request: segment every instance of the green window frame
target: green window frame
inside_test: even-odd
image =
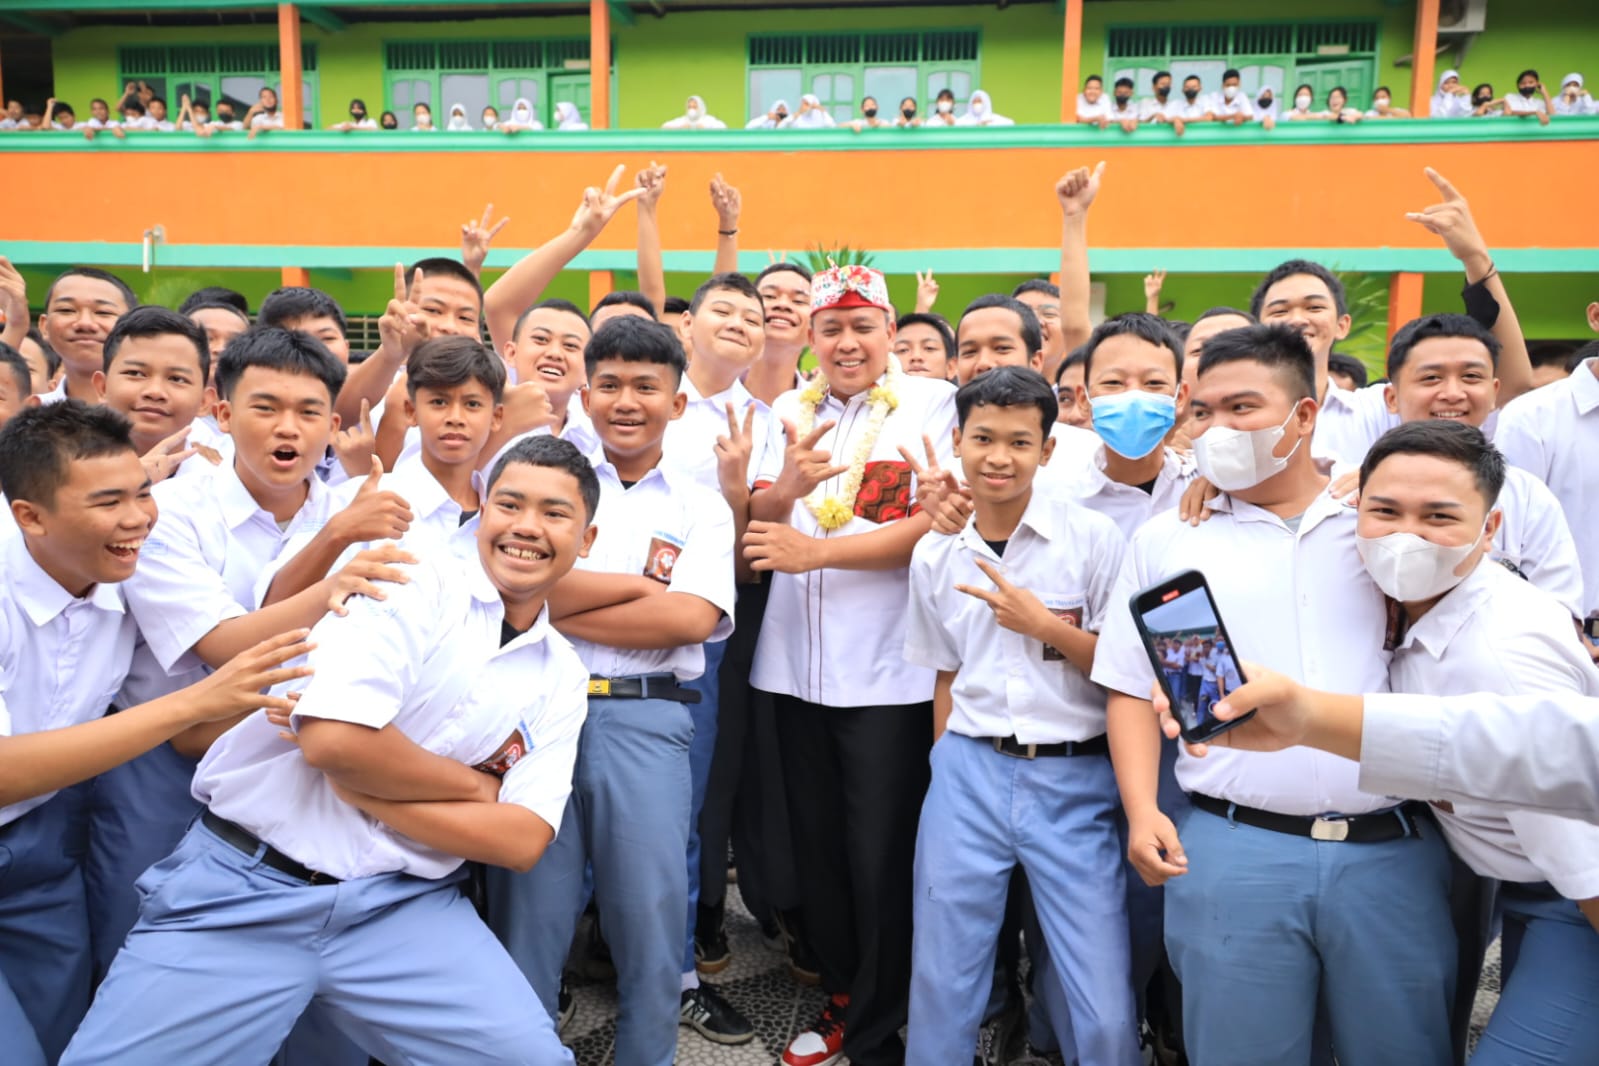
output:
[[[800,95],[813,92],[837,122],[856,118],[861,98],[870,95],[877,99],[882,117],[893,117],[903,96],[914,97],[924,115],[939,91],[948,86],[962,107],[980,84],[981,31],[975,27],[924,31],[836,32],[810,34],[758,34],[748,37],[747,66],[747,120],[765,115],[780,98],[797,112]]]
[[[1289,107],[1294,89],[1303,82],[1312,85],[1319,105],[1333,85],[1343,85],[1350,94],[1350,105],[1365,108],[1377,83],[1377,56],[1381,28],[1376,20],[1233,23],[1109,26],[1104,71],[1107,90],[1122,76],[1133,78],[1137,97],[1151,94],[1150,80],[1156,71],[1170,71],[1176,88],[1190,74],[1198,74],[1206,92],[1219,92],[1221,73],[1229,68],[1239,69],[1242,90],[1253,96],[1267,86]]]
[[[183,95],[205,102],[214,114],[216,102],[225,99],[232,103],[239,118],[256,102],[260,88],[269,86],[281,94],[280,50],[275,41],[270,43],[200,44],[143,44],[118,48],[119,85],[142,80],[167,101],[169,116],[175,122]],[[319,90],[316,44],[302,43],[302,86],[305,117],[315,122]],[[108,99],[114,108],[116,99]]]
[[[590,42],[588,38],[434,41],[411,40],[384,43],[384,86],[386,106],[394,111],[401,129],[412,129],[415,104],[428,103],[436,128],[446,128],[449,118],[448,109],[458,102],[464,105],[472,128],[481,128],[482,108],[492,104],[502,120],[507,119],[517,98],[528,98],[535,114],[546,127],[553,125],[554,104],[564,100],[576,104],[585,122],[590,122]]]

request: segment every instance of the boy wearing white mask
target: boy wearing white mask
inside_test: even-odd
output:
[[[1148,700],[1155,677],[1127,605],[1133,593],[1185,570],[1202,568],[1238,654],[1320,688],[1348,692],[1382,692],[1387,686],[1387,604],[1380,590],[1362,575],[1353,514],[1330,496],[1309,452],[1317,411],[1314,355],[1300,332],[1279,326],[1250,326],[1218,335],[1206,343],[1192,400],[1198,472],[1222,488],[1212,520],[1192,528],[1171,511],[1156,517],[1134,535],[1098,646],[1092,680],[1110,690],[1107,731],[1130,830],[1129,858],[1148,884],[1165,883],[1166,946],[1183,988],[1184,1038],[1192,1061],[1257,1066],[1309,1063],[1319,1005],[1328,1017],[1334,1053],[1344,1062],[1450,1063],[1450,1006],[1455,979],[1455,941],[1448,908],[1448,851],[1419,808],[1359,790],[1356,763],[1303,748],[1270,754],[1215,750],[1202,761],[1180,752],[1176,776],[1194,806],[1174,824],[1157,802],[1160,738]]]
[[[933,112],[926,120],[925,127],[929,128],[938,127],[949,127],[957,125],[958,119],[955,112],[956,102],[953,90],[944,87],[937,95]]]
[[[1358,548],[1367,571],[1384,592],[1403,607],[1403,626],[1389,674],[1394,691],[1453,697],[1486,690],[1508,696],[1548,693],[1566,697],[1599,695],[1599,671],[1573,635],[1565,605],[1491,562],[1492,544],[1505,516],[1495,506],[1508,469],[1504,459],[1475,427],[1441,419],[1407,423],[1383,436],[1362,465]],[[1471,1060],[1473,1064],[1586,1062],[1599,1031],[1599,826],[1542,813],[1463,803],[1439,806],[1437,818],[1455,854],[1477,874],[1500,881],[1499,903],[1504,915],[1505,975],[1502,996]]]
[[[1212,101],[1212,109],[1218,121],[1240,125],[1256,120],[1255,112],[1248,95],[1241,89],[1241,73],[1236,69],[1228,69],[1223,74],[1221,91]]]

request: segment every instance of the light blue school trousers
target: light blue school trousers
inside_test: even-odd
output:
[[[618,1011],[615,1059],[619,1066],[671,1066],[676,1052],[681,995],[683,927],[687,896],[686,854],[691,797],[690,748],[694,726],[687,704],[656,699],[594,698],[582,731],[572,791],[559,833],[534,869],[525,875],[490,868],[487,883],[489,922],[543,1003],[547,1018],[555,1016],[561,975],[585,901],[584,869],[592,863],[594,900],[617,973]]]
[[[1502,995],[1470,1061],[1473,1066],[1589,1066],[1599,1055],[1599,935],[1573,901],[1560,898],[1547,884],[1508,884],[1501,885],[1500,898],[1503,916],[1502,969],[1504,976]]]
[[[690,746],[691,806],[686,853],[688,878],[687,885],[686,928],[682,974],[695,973],[694,934],[697,922],[697,906],[700,894],[701,854],[699,819],[705,800],[716,743],[720,702],[719,673],[726,652],[727,640],[703,644],[705,667],[702,676],[684,684],[702,695],[699,704],[686,704],[693,720],[694,731]]]
[[[311,886],[261,864],[262,847],[247,855],[196,823],[174,852],[140,877],[141,914],[61,1062],[75,1066],[173,1066],[177,1064],[266,1062],[308,1005],[315,1001],[366,1052],[393,1066],[476,1063],[570,1066],[573,1061],[520,972],[456,886],[465,871],[440,881],[392,874]]]
[[[931,749],[932,778],[919,821],[915,862],[913,969],[907,1037],[906,1066],[941,1066],[970,1061],[990,988],[995,951],[1013,867],[1024,867],[1052,965],[1039,979],[1058,982],[1068,1011],[1078,1059],[1082,1066],[1136,1066],[1140,1061],[1130,974],[1129,943],[1119,838],[1116,825],[1117,791],[1107,755],[1051,756],[1028,760],[1000,754],[989,743],[947,732]]]
[[[1450,862],[1441,831],[1429,820],[1420,820],[1417,834],[1381,843],[1330,842],[1254,827],[1194,808],[1176,820],[1189,871],[1165,883],[1165,938],[1172,965],[1182,984],[1185,1046],[1190,1061],[1201,1066],[1303,1066],[1311,1061],[1318,1000],[1325,1005],[1335,1055],[1341,1066],[1449,1066],[1451,1060],[1450,1011],[1456,976],[1456,944],[1449,909]]]

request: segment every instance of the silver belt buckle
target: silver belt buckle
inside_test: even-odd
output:
[[[1312,823],[1310,835],[1312,839],[1320,841],[1339,842],[1345,841],[1349,835],[1349,821],[1345,819],[1316,818]]]
[[[993,742],[996,752],[1009,757],[1027,760],[1032,760],[1036,759],[1037,744],[1024,745],[1020,751],[1012,750],[1006,750],[1005,743],[1006,738],[995,738]]]

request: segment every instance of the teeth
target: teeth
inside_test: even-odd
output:
[[[545,555],[532,549],[507,544],[501,546],[501,550],[510,557],[531,561],[538,561],[544,559]]]
[[[122,551],[138,551],[144,542],[143,538],[121,542],[115,542],[110,545],[111,549]]]

